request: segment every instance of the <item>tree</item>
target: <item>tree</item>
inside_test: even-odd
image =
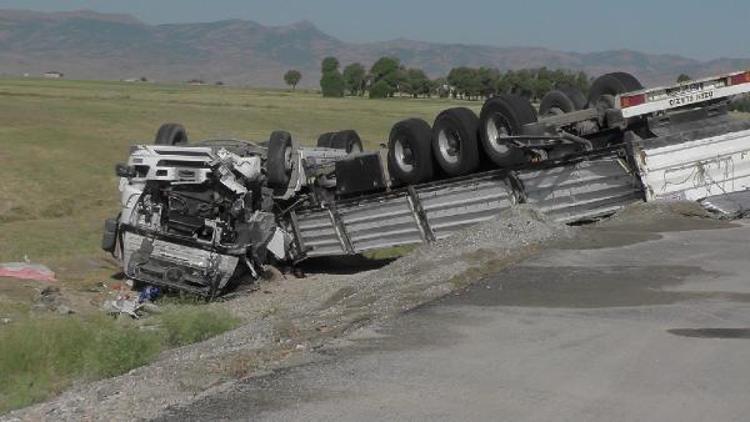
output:
[[[339,61],[334,57],[327,57],[322,60],[321,67],[322,74],[320,82],[321,89],[323,97],[344,97],[345,85],[343,77],[339,69]]]
[[[295,90],[297,84],[298,84],[302,77],[301,73],[297,70],[291,69],[284,74],[284,80],[286,84],[292,87],[292,90]]]
[[[331,56],[324,58],[321,63],[321,73],[326,73],[336,71],[338,71],[339,67],[339,60],[334,57],[329,57]]]
[[[676,78],[677,83],[682,83],[691,81],[692,79],[689,75],[682,73]]]
[[[420,69],[414,68],[409,68],[404,73],[405,76],[402,85],[403,85],[401,90],[411,95],[416,98],[421,95],[424,96],[429,96],[432,89],[432,84],[425,72]]]
[[[344,68],[343,77],[346,89],[349,91],[351,95],[360,95],[364,93],[366,80],[366,69],[359,63],[352,63]]]
[[[391,94],[391,89],[387,82],[383,80],[379,80],[372,85],[369,90],[369,98],[388,98]]]
[[[387,57],[381,57],[371,67],[369,76],[372,86],[382,81],[388,86],[388,96],[392,96],[394,93],[399,91],[399,85],[406,80],[406,73],[401,67],[400,62],[397,58]]]
[[[469,99],[480,95],[481,87],[478,70],[474,68],[464,67],[452,68],[447,77],[447,81],[454,89],[454,97],[460,95]]]
[[[484,97],[489,97],[497,92],[497,83],[500,78],[500,73],[497,69],[491,68],[480,67],[477,72],[476,76],[478,81],[479,90],[479,94]]]

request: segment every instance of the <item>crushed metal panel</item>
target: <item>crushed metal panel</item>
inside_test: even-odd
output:
[[[193,286],[195,290],[209,287],[207,277],[216,278],[216,287],[220,289],[226,286],[234,272],[239,261],[238,257],[219,253],[189,246],[184,246],[162,240],[148,238],[136,233],[125,232],[123,236],[123,267],[128,277],[148,283],[173,287],[183,284]],[[138,256],[143,248],[144,242],[149,243],[149,250],[147,256]]]
[[[408,193],[402,192],[396,195],[376,200],[366,200],[337,205],[337,212],[341,218],[353,250],[357,253],[374,249],[401,245],[421,243],[423,239],[423,234],[414,211],[409,203]]]
[[[556,221],[565,223],[598,218],[612,213],[628,204],[642,200],[641,188],[636,178],[621,159],[610,157],[539,170],[529,171],[519,171],[515,174],[522,184],[522,192],[525,202],[535,206]]]
[[[474,177],[448,184],[439,184],[420,187],[416,189],[421,205],[430,227],[436,239],[445,238],[472,225],[489,220],[498,215],[502,210],[510,208],[516,201],[512,190],[503,175],[497,173],[481,177]]]
[[[750,188],[750,122],[737,122],[736,124],[671,135],[665,137],[638,141],[636,148],[636,161],[643,184],[646,188],[646,200],[698,200],[711,196],[741,191]]]
[[[297,214],[297,227],[301,242],[304,246],[306,250],[305,255],[309,257],[339,255],[345,254],[345,250],[342,246],[336,231],[334,224],[331,220],[330,214],[327,209],[319,209],[315,210],[302,211]]]

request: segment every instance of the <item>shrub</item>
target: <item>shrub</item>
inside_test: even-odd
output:
[[[370,86],[369,95],[370,98],[385,98],[391,95],[391,87],[385,80],[381,80],[377,82],[371,87]]]

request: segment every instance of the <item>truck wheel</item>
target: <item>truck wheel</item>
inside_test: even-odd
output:
[[[395,124],[390,132],[388,148],[388,168],[391,176],[401,183],[406,184],[414,184],[429,181],[434,174],[431,141],[431,130],[428,123],[420,119],[408,119]]]
[[[157,145],[168,145],[172,146],[179,145],[184,145],[188,143],[187,134],[185,128],[181,124],[171,123],[166,123],[161,125],[156,134],[154,143]]]
[[[475,171],[479,164],[478,129],[478,118],[470,109],[462,107],[446,109],[438,115],[434,122],[432,132],[432,149],[436,162],[448,176],[461,176]]]
[[[290,134],[285,131],[273,131],[270,137],[268,149],[267,165],[268,185],[273,188],[279,188],[283,189],[287,187],[289,183],[293,164],[292,161],[292,139]]]
[[[551,116],[569,113],[576,110],[575,103],[567,94],[560,90],[553,90],[546,93],[540,104],[539,111],[539,116]]]
[[[587,104],[587,99],[583,92],[578,87],[572,86],[565,86],[558,88],[558,89],[567,95],[573,102],[575,106],[575,110],[580,110],[585,108]]]
[[[483,106],[479,117],[480,133],[480,138],[484,151],[493,163],[500,167],[508,167],[526,162],[526,156],[522,150],[502,138],[513,135],[520,135],[523,125],[537,121],[536,113],[529,101],[522,97],[513,95],[501,95],[487,100]]]
[[[321,147],[330,148],[331,146],[331,140],[336,133],[337,132],[328,132],[320,135],[317,140],[317,147]]]
[[[356,131],[352,130],[345,130],[334,133],[330,140],[330,147],[344,150],[349,154],[362,152],[363,150],[362,142]]]
[[[598,77],[593,83],[589,91],[588,104],[588,108],[594,108],[600,106],[607,108],[612,108],[615,106],[614,101],[615,96],[622,93],[643,89],[642,85],[633,75],[623,72],[613,72]]]

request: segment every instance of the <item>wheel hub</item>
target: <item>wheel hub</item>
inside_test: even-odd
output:
[[[461,150],[461,142],[460,135],[454,131],[442,129],[438,134],[438,145],[440,154],[445,161],[449,163],[454,164],[459,161]]]
[[[409,145],[401,139],[397,139],[394,145],[394,152],[395,160],[399,168],[405,172],[409,172],[413,171],[414,167],[414,157],[413,152]]]
[[[285,172],[290,173],[292,169],[293,165],[292,164],[292,148],[287,146],[284,150],[284,166]]]
[[[485,130],[490,146],[497,152],[503,154],[507,153],[510,149],[503,138],[511,135],[511,132],[508,123],[504,116],[496,113],[491,116],[487,121]]]

